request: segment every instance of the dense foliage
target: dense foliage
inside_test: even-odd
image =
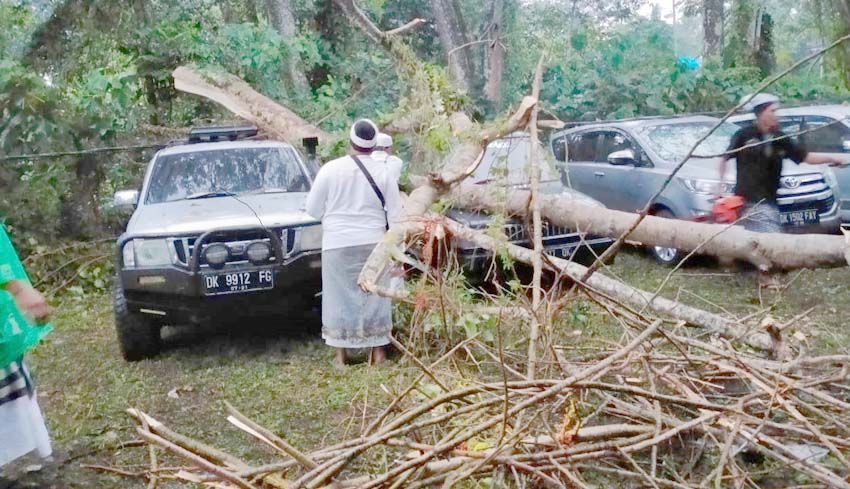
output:
[[[177,93],[171,85],[170,70],[181,64],[237,74],[260,91],[332,131],[342,130],[354,116],[370,116],[385,124],[429,109],[433,125],[415,128],[418,138],[399,136],[403,149],[422,163],[448,148],[447,112],[460,108],[479,118],[494,118],[529,91],[532,72],[541,53],[547,53],[543,97],[546,113],[568,121],[721,110],[730,106],[767,76],[786,67],[842,32],[841,20],[826,0],[727,1],[723,55],[693,63],[681,57],[701,57],[701,1],[684,1],[673,25],[670,12],[646,0],[601,0],[587,3],[563,0],[411,1],[362,0],[357,4],[383,29],[392,29],[417,16],[431,20],[404,40],[417,67],[406,70],[373,43],[329,0],[206,0],[103,2],[88,0],[0,0],[0,149],[3,155],[76,151],[94,147],[163,142],[178,136],[190,125],[230,120],[232,116],[202,99]],[[54,235],[89,237],[120,233],[120,218],[107,206],[113,189],[136,185],[152,149],[37,159],[3,160],[0,164],[0,213],[17,232],[39,242]],[[791,102],[846,99],[844,51],[839,50],[783,79],[773,90]],[[295,21],[290,30],[273,13],[287,8]],[[450,14],[455,32],[441,31],[435,19]]]

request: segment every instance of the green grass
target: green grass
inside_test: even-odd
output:
[[[40,474],[23,476],[38,487],[143,487],[142,483],[79,468],[81,463],[112,465],[146,464],[146,452],[141,448],[113,449],[119,441],[135,439],[133,424],[124,411],[131,406],[141,409],[173,428],[256,463],[275,458],[225,421],[225,400],[301,448],[312,449],[360,432],[364,402],[375,412],[391,400],[382,386],[399,393],[420,371],[401,358],[377,369],[361,363],[341,370],[331,366],[333,352],[318,339],[317,319],[294,318],[288,323],[237,325],[238,335],[228,329],[208,330],[179,329],[167,331],[167,348],[158,358],[130,364],[120,358],[114,336],[111,306],[107,296],[92,296],[81,299],[65,299],[58,307],[54,333],[28,357],[40,391],[41,402],[57,452],[57,463]],[[823,353],[848,352],[844,307],[850,297],[850,276],[846,269],[795,272],[784,278],[795,281],[784,294],[759,294],[754,277],[725,272],[709,262],[688,265],[671,279],[662,294],[712,310],[726,310],[739,316],[754,314],[755,322],[769,312],[781,322],[814,307],[812,312],[792,327],[809,335],[812,350]],[[580,328],[583,334],[571,340],[577,355],[618,332],[599,309],[580,301],[561,324],[568,332]],[[633,249],[620,255],[609,271],[636,286],[654,291],[669,272]],[[176,388],[177,399],[167,394]]]

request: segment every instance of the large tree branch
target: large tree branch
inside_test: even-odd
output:
[[[484,128],[475,133],[475,127],[469,119],[462,114],[454,114],[450,120],[453,130],[457,134],[475,134],[459,145],[446,159],[441,166],[445,170],[441,173],[434,173],[410,194],[404,205],[405,218],[390,228],[383,241],[376,246],[363,268],[358,280],[359,285],[368,292],[376,293],[378,281],[392,260],[394,251],[398,250],[407,235],[420,229],[419,221],[438,198],[450,190],[455,184],[474,172],[483,157],[484,150],[489,142],[526,126],[537,101],[531,97],[525,97],[516,112],[504,122]]]
[[[426,22],[424,19],[418,18],[414,19],[402,26],[388,31],[383,31],[371,21],[368,16],[357,7],[354,0],[334,0],[334,3],[345,13],[348,18],[353,20],[372,41],[388,48],[388,42],[391,37],[400,35]]]
[[[323,143],[333,140],[332,136],[271,99],[257,92],[241,79],[228,73],[212,74],[202,74],[189,67],[182,66],[173,70],[174,85],[177,90],[201,96],[218,103],[238,116],[252,123],[275,138],[286,141],[295,146],[300,145],[303,137],[317,137]]]
[[[738,226],[730,227],[721,225],[700,223],[647,216],[631,233],[631,239],[648,245],[670,247],[688,251],[698,250],[702,254],[746,261],[763,268],[789,269],[848,266],[845,240],[842,236],[770,234],[749,232]],[[634,214],[595,207],[580,203],[568,195],[543,195],[541,199],[541,207],[544,217],[554,224],[580,230],[589,234],[612,237],[621,235],[630,228],[635,219]],[[488,187],[466,186],[452,194],[460,207],[493,210],[506,209],[510,214],[525,215],[530,192],[522,190],[510,191],[505,202]]]
[[[582,284],[592,289],[636,308],[647,308],[656,314],[670,317],[707,330],[729,339],[742,339],[749,344],[760,349],[769,349],[771,345],[770,337],[764,333],[747,333],[740,324],[712,313],[676,302],[630,286],[601,274],[595,274]],[[445,224],[450,232],[458,238],[466,240],[483,249],[495,250],[504,245],[512,259],[528,264],[533,262],[533,250],[508,243],[500,243],[484,232],[471,229],[446,218]],[[563,273],[576,281],[581,281],[588,268],[574,262],[547,255],[548,260]]]

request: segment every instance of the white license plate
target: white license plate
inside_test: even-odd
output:
[[[270,289],[274,288],[274,273],[270,270],[254,270],[252,271],[213,273],[209,273],[202,276],[205,293],[207,295],[218,295]]]
[[[784,212],[780,213],[780,224],[794,227],[795,226],[801,226],[815,224],[819,223],[819,215],[817,209],[807,209],[798,211]]]

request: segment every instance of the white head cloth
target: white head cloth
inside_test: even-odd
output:
[[[359,119],[351,126],[350,133],[350,142],[361,148],[368,149],[374,148],[376,146],[377,136],[379,133],[377,126],[370,119]],[[372,126],[374,130],[374,134],[371,139],[367,139],[360,137],[355,130],[360,122],[365,122]]]

